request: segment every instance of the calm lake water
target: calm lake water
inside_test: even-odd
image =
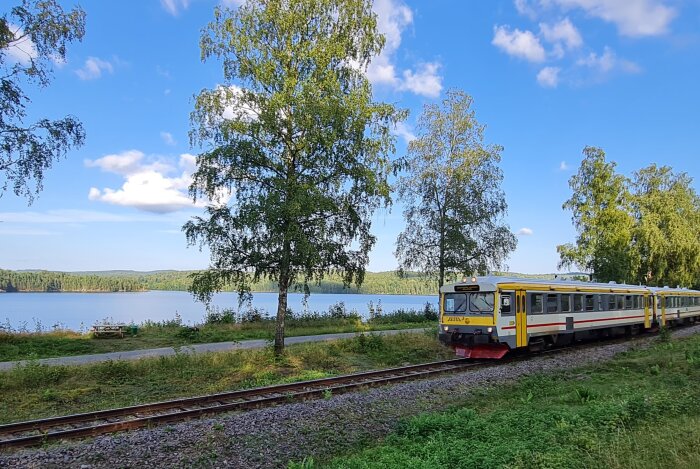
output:
[[[177,313],[185,324],[202,323],[207,311],[203,304],[195,301],[190,293],[173,291],[150,291],[133,293],[0,293],[0,326],[9,326],[15,330],[35,331],[39,328],[49,330],[56,325],[73,330],[87,330],[94,323],[103,321],[141,324],[144,320],[161,321],[173,319]],[[398,295],[324,294],[309,295],[307,307],[303,305],[303,294],[289,294],[289,306],[294,312],[313,311],[325,312],[333,304],[343,301],[348,311],[355,310],[366,318],[368,314],[368,305],[370,301],[376,306],[380,300],[384,314],[400,309],[422,309],[427,301],[437,307],[438,296]],[[273,314],[277,306],[277,293],[254,293],[252,305]],[[227,308],[238,310],[237,293],[221,293],[214,296],[213,306],[222,309]]]

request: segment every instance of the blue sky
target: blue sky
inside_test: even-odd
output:
[[[510,209],[506,220],[520,242],[508,262],[511,271],[532,273],[557,271],[556,245],[575,239],[569,213],[562,210],[562,203],[569,197],[568,178],[577,170],[584,145],[601,146],[625,176],[651,163],[664,164],[690,174],[698,191],[700,132],[700,5],[694,0],[583,0],[421,1],[377,0],[374,7],[388,46],[367,70],[377,98],[411,110],[410,118],[397,130],[397,156],[404,152],[423,104],[439,101],[448,88],[461,88],[473,96],[477,120],[487,125],[486,142],[503,145],[504,189]],[[43,191],[32,205],[6,191],[0,199],[0,268],[65,270],[152,269],[194,269],[207,267],[208,253],[187,247],[181,225],[202,209],[191,205],[186,192],[196,148],[190,147],[187,136],[194,95],[204,88],[215,88],[223,79],[217,62],[201,63],[198,43],[201,29],[213,18],[213,7],[224,2],[235,8],[236,0],[149,0],[125,2],[80,1],[88,16],[84,42],[70,45],[66,63],[57,65],[50,87],[31,91],[30,116],[59,118],[72,113],[84,123],[87,143],[47,172]],[[376,214],[372,228],[379,240],[370,257],[369,271],[395,269],[394,242],[403,225],[400,204]],[[75,2],[61,1],[65,9]]]

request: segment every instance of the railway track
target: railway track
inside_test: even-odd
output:
[[[477,361],[466,359],[453,359],[443,361],[365,372],[307,381],[194,397],[99,411],[0,425],[0,450],[19,447],[40,445],[49,442],[129,430],[213,414],[268,406],[341,393],[364,387],[370,387],[410,380],[476,367],[494,365],[500,362]]]
[[[338,394],[359,389],[430,377],[441,374],[488,366],[497,366],[516,361],[526,360],[538,356],[555,354],[575,348],[579,350],[600,346],[598,340],[587,343],[543,350],[522,355],[515,355],[499,360],[456,359],[364,372],[306,381],[172,400],[140,405],[0,425],[0,451],[12,448],[41,445],[49,442],[92,436],[147,427],[220,413],[264,407]],[[608,338],[599,340],[606,343],[629,342],[658,333],[648,333],[635,338]]]

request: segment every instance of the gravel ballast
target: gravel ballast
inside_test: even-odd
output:
[[[580,366],[609,359],[621,352],[651,344],[655,337],[645,337],[626,342],[619,342],[568,350],[561,353],[443,376],[335,396],[329,398],[208,418],[63,444],[41,449],[25,449],[0,455],[0,467],[56,468],[169,467],[286,467],[288,461],[339,453],[367,442],[375,442],[393,430],[398,420],[424,412],[443,410],[449,403],[469,396],[475,388],[506,382],[530,374]],[[672,332],[678,338],[700,333],[700,324]]]

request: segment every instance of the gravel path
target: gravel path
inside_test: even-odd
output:
[[[40,359],[36,361],[41,364],[52,365],[78,365],[115,360],[137,360],[143,358],[176,355],[175,347],[162,347],[164,348],[146,349],[105,353]],[[266,339],[256,339],[243,341],[196,344],[179,347],[179,353],[193,353],[220,352],[239,349],[247,349],[264,348],[270,344]],[[285,338],[285,345],[309,342],[327,341],[354,337],[359,333],[352,332],[350,333],[339,333],[289,337]],[[415,329],[368,331],[373,334],[390,335],[401,333],[417,333],[425,331],[424,327]],[[18,365],[25,365],[29,360],[0,362],[0,371],[9,370]]]
[[[452,400],[468,397],[475,387],[508,381],[533,373],[579,366],[608,359],[631,348],[649,344],[655,338],[649,337],[630,342],[609,344],[594,348],[573,350],[550,356],[537,357],[530,360],[470,371],[429,380],[410,382],[365,391],[334,396],[329,399],[305,402],[192,421],[151,429],[100,437],[87,441],[69,443],[44,449],[27,449],[0,455],[0,467],[58,468],[165,467],[285,467],[289,460],[300,460],[307,456],[334,454],[362,443],[374,441],[392,431],[398,419],[429,411],[439,411]],[[700,332],[700,324],[672,333],[676,338]]]

